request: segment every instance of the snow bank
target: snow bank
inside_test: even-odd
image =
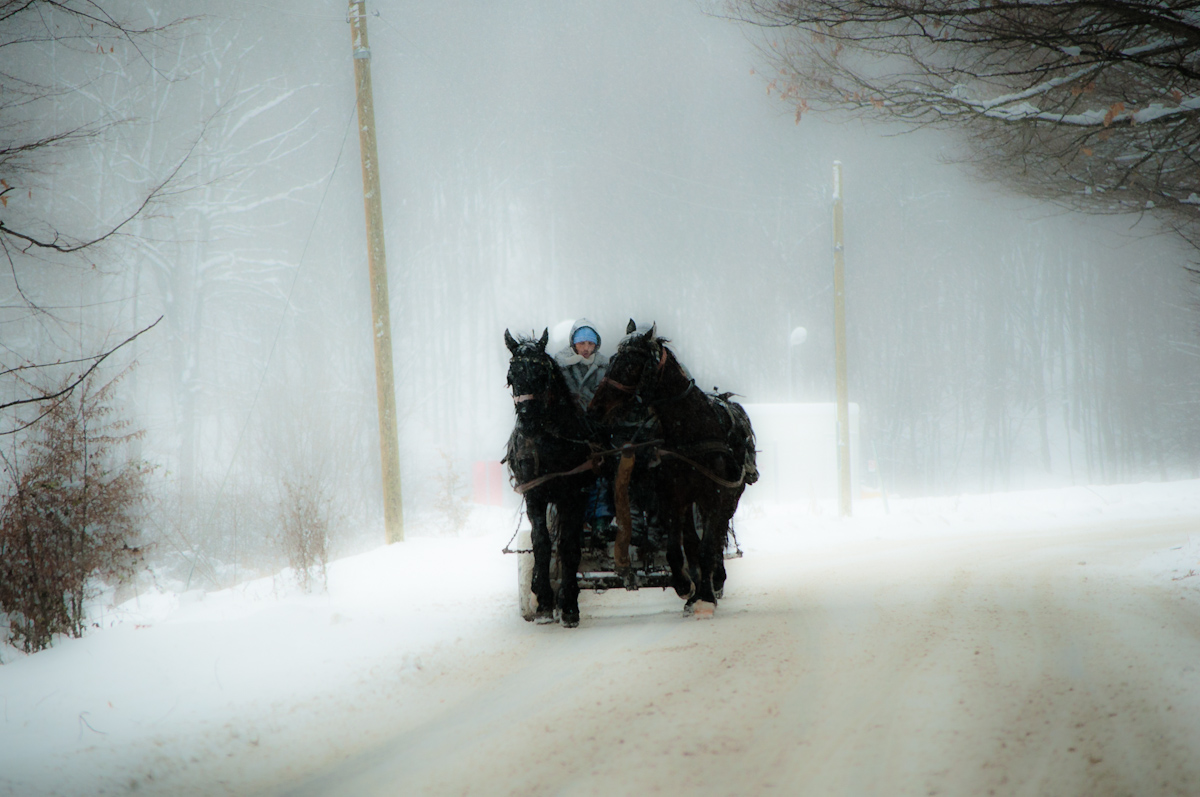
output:
[[[95,792],[97,783],[131,789],[178,764],[181,756],[196,761],[286,740],[286,729],[295,711],[328,724],[330,734],[354,732],[353,706],[429,673],[459,640],[468,640],[471,651],[487,651],[490,641],[543,631],[520,621],[515,606],[515,558],[499,553],[515,528],[512,510],[477,507],[464,534],[454,537],[420,537],[331,563],[327,593],[301,594],[287,572],[214,593],[152,590],[118,606],[100,607],[104,625],[81,639],[60,639],[52,649],[30,656],[3,647],[0,671],[0,794]],[[1157,553],[1141,565],[1154,577],[1200,587],[1200,579],[1185,575],[1200,568],[1200,481],[891,500],[887,511],[879,498],[857,504],[854,518],[840,519],[833,505],[750,507],[737,518],[738,538],[748,558],[792,549],[875,540],[1100,527],[1131,520],[1196,519],[1197,533],[1174,549]]]
[[[745,550],[764,551],[814,547],[854,540],[917,538],[992,533],[1024,533],[1078,526],[1108,525],[1132,520],[1153,521],[1182,517],[1200,517],[1200,480],[1172,482],[1077,487],[990,494],[969,494],[928,498],[890,498],[886,506],[880,497],[856,502],[852,518],[839,518],[835,501],[752,507],[738,514],[735,525]]]

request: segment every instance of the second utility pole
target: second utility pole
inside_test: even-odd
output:
[[[843,231],[843,194],[841,162],[836,160],[833,165],[833,205],[835,333],[835,344],[837,407],[837,443],[839,478],[839,515],[851,516],[851,468],[847,372],[847,351],[845,313],[845,293]]]
[[[402,542],[404,537],[391,333],[379,171],[375,132],[365,0],[349,0],[348,19],[351,25],[364,196],[375,359],[386,543]]]

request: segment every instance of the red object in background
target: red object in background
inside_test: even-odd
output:
[[[502,505],[505,486],[505,482],[502,463],[498,461],[477,461],[473,463],[472,476],[472,501],[477,504],[498,506]]]

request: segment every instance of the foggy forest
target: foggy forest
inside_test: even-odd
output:
[[[1196,12],[1189,4],[1113,2],[1094,14],[1060,4],[813,0],[357,3],[344,0],[0,0],[0,693],[0,793],[370,793],[597,793],[607,783],[674,793],[706,772],[698,793],[904,793],[1188,793],[1198,774],[1195,606],[1200,544],[1200,196]],[[691,592],[594,586],[562,630],[507,552],[528,523],[514,477],[481,499],[480,473],[500,473],[521,392],[510,388],[507,334],[560,351],[577,319],[590,319],[608,357],[633,323],[661,334],[698,388],[733,395],[755,419],[836,402],[834,201],[844,214],[846,364],[853,415],[854,514],[773,472],[787,445],[759,426],[761,484],[708,477],[745,495],[730,548],[710,547],[730,587],[697,623]],[[373,86],[405,544],[387,545],[364,179],[356,71],[366,61]],[[351,38],[356,7],[370,32],[369,49]],[[698,498],[685,520],[707,546]],[[587,737],[595,758],[566,756]],[[554,753],[530,763],[520,744]]]
[[[1194,249],[1153,214],[1087,215],[973,174],[966,162],[987,157],[947,132],[800,111],[774,84],[770,29],[737,21],[726,6],[677,3],[564,7],[541,3],[404,8],[382,4],[370,19],[405,504],[410,523],[441,516],[468,498],[471,462],[498,459],[511,424],[502,332],[530,334],[585,316],[595,320],[610,354],[628,318],[657,323],[703,386],[735,391],[744,402],[833,401],[831,163],[844,163],[850,397],[861,407],[862,434],[891,490],[916,495],[1195,477],[1200,467],[1200,379]],[[90,390],[113,379],[113,406],[139,437],[126,449],[149,469],[152,501],[143,530],[158,552],[210,587],[229,583],[236,562],[270,561],[272,532],[288,488],[319,496],[341,547],[354,550],[379,539],[379,459],[354,90],[346,12],[339,4],[215,3],[196,16],[187,4],[116,4],[112,13],[149,32],[135,37],[51,10],[5,18],[7,185],[4,227],[91,246],[48,248],[5,237],[3,341],[6,403],[53,392],[103,353],[161,318],[160,323],[112,353],[89,378]],[[42,403],[7,406],[3,441],[14,460]],[[32,140],[51,143],[25,153],[13,147]],[[790,345],[789,331],[802,325],[804,344]]]

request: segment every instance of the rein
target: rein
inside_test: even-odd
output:
[[[663,448],[654,448],[655,455],[678,459],[706,478],[718,485],[728,489],[737,489],[745,484],[746,469],[744,463],[738,479],[733,481],[722,478],[708,468],[681,452]],[[733,459],[733,452],[727,444],[720,441],[715,440],[683,446],[682,449],[693,456],[709,453],[722,453]],[[689,379],[684,388],[675,395],[646,402],[650,406],[659,406],[676,402],[685,399],[696,387],[694,379]],[[629,394],[640,401],[642,400],[637,388],[620,383],[606,376],[601,381],[624,393]],[[665,346],[661,346],[661,352],[655,371],[656,378],[660,381],[667,362],[668,351]],[[680,366],[680,372],[686,376],[686,371]],[[655,445],[665,441],[649,441]],[[605,454],[618,452],[612,451]]]
[[[718,476],[708,469],[691,459],[679,453],[665,449],[658,449],[658,453],[662,456],[666,456],[680,460],[694,469],[702,475],[719,485],[729,489],[735,489],[744,485],[745,481],[745,467],[743,466],[742,471],[737,481],[732,481],[726,480]]]
[[[546,474],[514,487],[515,492],[522,495],[531,490],[555,478],[575,475],[594,469],[593,460],[590,458],[582,464],[571,470]]]
[[[573,469],[543,475],[524,483],[514,486],[513,490],[522,495],[555,478],[577,475],[590,469],[594,470],[598,467],[601,460],[606,456],[662,443],[662,440],[652,440],[636,444],[630,443],[626,444],[622,447],[593,452],[585,462]]]
[[[556,478],[567,477],[598,469],[602,460],[611,454],[623,454],[623,459],[630,458],[636,449],[653,446],[654,455],[674,458],[684,463],[712,482],[728,489],[735,489],[744,485],[746,472],[744,463],[738,480],[731,481],[718,476],[711,470],[683,453],[658,447],[664,440],[651,440],[638,443],[627,443],[619,448],[592,452],[586,461],[571,469],[542,475],[524,483],[513,486],[516,493],[523,495]],[[694,456],[707,453],[722,453],[732,457],[732,452],[728,445],[718,440],[685,446],[682,449]],[[694,379],[689,379],[685,387],[676,395],[648,402],[651,406],[672,403],[683,399],[696,387]],[[633,396],[642,401],[637,387],[623,384],[605,375],[601,380],[600,385],[606,384],[619,391]],[[668,349],[663,345],[654,374],[660,379],[668,359]],[[535,399],[534,393],[513,396],[514,404]]]
[[[606,376],[601,379],[600,385],[609,385],[622,392],[631,394],[634,392],[635,388],[618,382]]]
[[[664,440],[652,440],[639,443],[627,443],[621,447],[595,452],[583,463],[570,470],[546,474],[514,487],[515,492],[522,495],[556,478],[577,475],[589,470],[595,470],[603,458],[610,455],[630,453],[636,449],[660,445]],[[672,450],[657,447],[652,450],[658,455],[677,459],[685,463],[716,484],[729,489],[735,489],[745,484],[745,469],[744,465],[737,481],[726,480],[718,476],[709,469],[683,454]],[[686,447],[690,453],[696,454],[718,452],[733,455],[727,445],[718,440]]]

